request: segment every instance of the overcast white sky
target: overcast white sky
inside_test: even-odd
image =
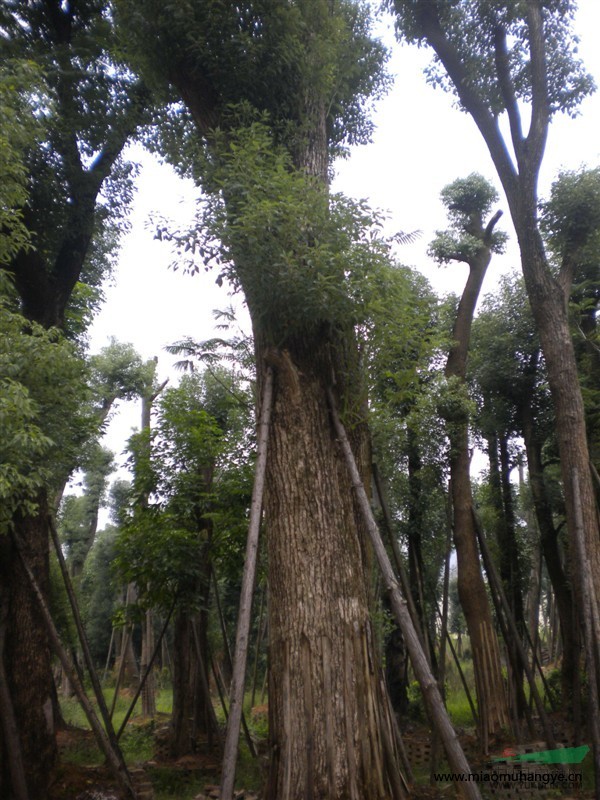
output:
[[[438,198],[443,186],[476,170],[497,184],[489,156],[472,120],[452,107],[452,97],[427,85],[422,72],[430,57],[429,51],[394,44],[389,16],[377,24],[386,41],[394,47],[389,69],[396,77],[393,90],[378,104],[374,118],[376,126],[372,144],[354,149],[350,159],[339,164],[334,189],[357,198],[367,198],[373,207],[389,210],[391,230],[424,231],[419,242],[398,252],[400,260],[424,272],[439,292],[461,292],[466,278],[466,266],[439,268],[429,262],[425,252],[435,230],[445,226],[444,210]],[[155,159],[136,150],[135,157],[142,164],[131,219],[132,229],[124,240],[113,282],[106,290],[106,304],[94,322],[91,333],[92,353],[107,344],[110,336],[133,344],[144,358],[159,356],[159,375],[177,380],[172,369],[174,358],[165,353],[164,346],[186,335],[198,340],[213,336],[213,309],[226,307],[231,302],[226,289],[215,286],[215,274],[203,273],[192,278],[167,269],[172,257],[167,246],[155,240],[147,221],[153,212],[177,219],[187,219],[197,189],[177,177],[169,167],[159,165]],[[583,103],[579,118],[557,117],[551,128],[540,189],[544,195],[560,169],[574,169],[583,165],[593,167],[600,165],[600,91]],[[597,36],[600,29],[600,1],[581,0],[577,20],[581,57],[600,85],[600,49]],[[125,403],[112,422],[106,444],[120,454],[133,426],[137,426],[140,412],[136,406]],[[483,292],[491,290],[499,275],[519,265],[514,241],[506,256],[493,260]],[[502,198],[498,205],[506,211],[502,221],[505,229],[511,234],[507,205]]]

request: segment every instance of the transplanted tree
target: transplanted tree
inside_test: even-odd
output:
[[[37,66],[41,80],[35,90],[16,81],[20,104],[32,121],[42,120],[42,132],[26,151],[27,198],[16,196],[11,199],[11,212],[18,218],[26,235],[18,247],[1,251],[0,267],[12,274],[24,317],[47,328],[58,326],[80,335],[89,317],[90,306],[97,304],[99,287],[119,230],[117,215],[121,216],[131,195],[130,168],[119,158],[124,146],[145,115],[143,88],[116,60],[116,43],[110,2],[19,2],[8,0],[0,7],[0,51],[4,64],[16,60]],[[14,675],[28,676],[24,687],[9,674],[9,687],[16,709],[18,726],[28,768],[30,793],[44,800],[55,753],[52,713],[44,714],[52,684],[47,639],[33,598],[22,598],[29,592],[27,579],[13,548],[3,553],[10,596],[9,625],[20,631],[18,647],[9,639],[3,658],[13,665]],[[29,503],[28,512],[15,519],[15,527],[29,554],[44,593],[48,582],[48,488],[41,485],[36,503]],[[0,795],[13,792],[5,771],[0,771]],[[67,413],[56,410],[64,422]],[[22,335],[27,335],[27,326],[22,326]]]
[[[504,426],[509,425],[523,438],[525,445],[529,483],[542,551],[554,594],[560,625],[562,644],[562,696],[565,707],[573,708],[570,698],[578,683],[579,648],[578,644],[579,628],[574,622],[573,593],[559,534],[560,527],[564,519],[560,491],[547,469],[548,451],[556,452],[551,404],[539,341],[535,331],[522,280],[511,276],[503,279],[497,292],[485,298],[473,328],[474,347],[471,362],[471,375],[478,393],[489,398],[478,423],[484,431],[497,427],[499,418]]]
[[[542,205],[542,231],[556,267],[571,276],[570,313],[573,337],[580,373],[587,424],[589,446],[596,469],[600,469],[600,349],[598,345],[598,326],[597,313],[600,300],[600,270],[598,264],[600,240],[600,168],[561,173],[552,186],[550,197]]]
[[[138,44],[138,58],[182,98],[197,129],[196,161],[207,191],[207,235],[194,241],[208,261],[212,255],[244,291],[253,322],[259,389],[270,366],[275,372],[274,404],[269,439],[265,515],[268,528],[270,673],[270,774],[266,796],[283,800],[312,796],[377,798],[401,796],[393,730],[376,664],[369,614],[368,564],[363,526],[347,468],[332,429],[326,391],[332,387],[349,424],[358,460],[367,483],[370,461],[365,422],[365,401],[353,328],[356,314],[347,277],[364,271],[373,258],[364,224],[367,215],[329,197],[327,184],[332,153],[349,141],[363,141],[370,130],[363,111],[370,94],[381,86],[383,51],[370,37],[366,9],[350,1],[332,5],[324,0],[286,4],[271,0],[249,3],[187,4],[125,0],[120,4],[129,19],[128,31]]]
[[[43,592],[49,591],[49,575],[47,521],[48,509],[47,490],[57,490],[69,465],[76,463],[82,442],[93,427],[86,403],[85,369],[72,344],[31,322],[27,336],[23,334],[24,318],[9,308],[15,303],[0,296],[0,427],[0,622],[0,796],[24,798],[14,769],[20,763],[26,764],[31,795],[43,798],[49,771],[55,758],[55,741],[52,722],[52,679],[48,638],[38,603],[20,562],[16,547],[20,543]],[[44,546],[36,550],[30,543],[38,543],[42,524]]]
[[[506,195],[521,253],[522,270],[544,356],[555,410],[569,537],[575,543],[577,505],[581,508],[585,552],[596,595],[600,598],[600,540],[596,502],[591,478],[584,409],[567,308],[573,269],[567,260],[556,273],[551,269],[541,236],[538,215],[537,185],[551,118],[556,112],[576,113],[579,102],[595,88],[576,56],[576,39],[570,31],[576,3],[566,0],[491,3],[486,0],[470,0],[459,4],[446,0],[393,0],[389,5],[396,13],[400,34],[409,41],[427,43],[434,51],[438,59],[429,71],[430,80],[454,91],[462,109],[471,115],[485,141]],[[498,119],[504,112],[510,133],[503,135]],[[579,496],[575,497],[574,478],[579,482]],[[583,586],[581,576],[573,584]]]
[[[473,659],[482,743],[486,749],[489,735],[496,735],[509,724],[508,708],[501,667],[499,646],[480,565],[470,473],[468,394],[466,382],[468,357],[474,313],[483,280],[493,252],[501,251],[506,238],[505,234],[493,232],[501,212],[486,220],[499,195],[481,175],[473,174],[467,178],[455,181],[442,191],[442,199],[448,210],[451,223],[450,231],[437,234],[430,247],[431,254],[440,263],[460,262],[468,264],[469,274],[458,308],[452,334],[453,340],[446,365],[445,374],[448,384],[448,392],[442,400],[441,412],[446,421],[450,448],[450,473],[453,514],[453,529],[457,560],[459,594],[469,633]]]

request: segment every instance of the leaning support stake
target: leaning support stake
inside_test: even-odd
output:
[[[157,642],[156,643],[153,652],[139,683],[135,694],[124,717],[116,736],[117,741],[119,740],[124,731],[128,721],[135,708],[137,702],[156,659],[176,604],[176,598],[173,602],[170,608],[166,619],[164,623]]]
[[[273,392],[273,370],[269,367],[266,372],[258,430],[257,459],[250,514],[250,518],[245,561],[242,583],[232,678],[230,690],[230,703],[224,750],[220,800],[232,800],[239,741],[239,736],[242,713],[253,592],[254,588],[265,476],[268,438]]]
[[[22,563],[26,572],[33,591],[37,598],[51,644],[62,665],[84,711],[94,734],[99,747],[105,756],[110,767],[125,797],[129,800],[137,800],[137,796],[127,769],[115,751],[87,695],[77,672],[70,659],[68,654],[61,641],[42,593],[24,553],[20,543],[15,536],[14,540]]]
[[[376,522],[347,437],[337,411],[333,393],[329,388],[328,395],[333,422],[351,476],[352,482],[380,569],[393,613],[403,633],[416,677],[419,683],[431,719],[444,746],[450,767],[453,772],[465,774],[465,782],[457,782],[456,786],[462,798],[470,800],[481,800],[480,792],[475,782],[470,782],[466,777],[471,770],[446,710],[438,687],[428,663],[422,646],[410,616],[406,602],[401,593]]]
[[[598,617],[596,598],[585,550],[583,517],[581,503],[579,478],[577,470],[573,468],[572,479],[575,513],[575,535],[579,572],[583,583],[581,590],[583,605],[583,624],[585,636],[585,648],[590,709],[598,708],[599,699],[598,694],[598,672],[597,649],[600,636],[600,624]],[[600,800],[600,724],[597,713],[592,712],[589,716],[593,745],[595,776],[595,799]]]
[[[115,733],[112,722],[93,661],[75,593],[61,548],[54,520],[49,516],[49,527],[57,558],[69,600],[83,655],[94,693],[104,724],[105,729],[113,751],[121,766],[121,771],[127,772],[127,767],[121,750],[118,743],[118,737]]]

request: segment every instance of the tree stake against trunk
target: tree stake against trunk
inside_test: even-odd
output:
[[[268,438],[273,392],[273,370],[269,367],[266,372],[258,429],[257,460],[251,507],[245,562],[240,601],[240,607],[233,664],[233,672],[230,691],[230,703],[224,752],[221,786],[221,800],[232,800],[239,741],[239,733],[243,707],[245,677],[253,592],[254,588],[265,476]]]
[[[406,602],[401,593],[378,528],[345,431],[338,414],[332,390],[327,390],[333,422],[352,480],[353,485],[383,578],[385,588],[388,593],[392,610],[405,638],[415,674],[420,685],[429,714],[444,746],[450,767],[455,773],[469,774],[471,770],[447,713],[439,690],[426,658],[420,641],[409,614]],[[476,783],[466,782],[456,784],[461,797],[471,800],[482,800]]]

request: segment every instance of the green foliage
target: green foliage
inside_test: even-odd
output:
[[[463,179],[458,179],[444,188],[441,193],[441,199],[447,209],[451,230],[443,232],[438,231],[428,250],[429,255],[440,263],[446,264],[454,260],[470,264],[486,246],[493,252],[499,253],[503,251],[507,236],[501,232],[493,232],[488,242],[485,231],[485,220],[498,198],[498,193],[488,181],[476,172]]]
[[[43,129],[41,123],[31,112],[24,100],[24,94],[34,92],[39,81],[39,74],[30,62],[14,59],[4,63],[0,68],[0,266],[6,264],[19,250],[32,246],[31,236],[23,220],[23,210],[28,198],[26,158],[27,151],[34,146]]]
[[[15,513],[30,514],[35,511],[38,492],[45,487],[58,487],[78,461],[81,446],[93,428],[86,404],[87,394],[85,366],[75,350],[56,330],[47,331],[39,326],[25,321],[22,316],[10,310],[5,299],[0,297],[0,324],[3,334],[0,338],[0,482],[0,533],[5,532]]]
[[[208,162],[204,173],[206,187],[211,190],[202,203],[195,230],[171,234],[164,228],[159,229],[159,236],[175,240],[187,270],[197,273],[201,264],[206,268],[215,267],[236,285],[242,287],[253,314],[272,341],[279,346],[298,334],[313,335],[319,330],[343,328],[364,319],[372,288],[369,277],[389,256],[389,248],[380,235],[382,221],[363,203],[353,202],[339,195],[330,197],[320,182],[293,168],[291,154],[273,144],[267,119],[262,119],[216,140],[210,152],[218,154]]]
[[[1,267],[13,269],[23,298],[30,303],[31,316],[44,324],[62,323],[68,301],[78,280],[82,283],[66,318],[71,336],[80,336],[89,321],[89,309],[99,306],[102,280],[112,265],[119,236],[126,228],[126,212],[132,197],[134,166],[119,157],[125,143],[144,116],[142,89],[119,57],[111,3],[86,0],[76,3],[20,3],[9,0],[0,9],[0,54],[5,64],[22,63],[42,77],[35,86],[26,80],[12,80],[13,98],[9,106],[8,125],[11,109],[20,109],[27,122],[28,142],[21,164],[27,187],[26,238],[18,244],[34,244],[35,254],[26,255],[20,246],[0,258]],[[25,199],[15,196],[9,205],[18,218]],[[38,131],[34,138],[30,133],[37,123]]]
[[[595,267],[597,262],[596,258],[600,244],[600,168],[589,170],[562,172],[552,186],[550,199],[542,204],[541,227],[550,248],[561,264],[574,259],[577,266],[583,266],[592,259]]]
[[[503,276],[497,292],[484,297],[479,314],[473,323],[471,351],[469,361],[469,378],[478,409],[475,417],[476,425],[484,436],[490,431],[519,429],[518,412],[525,402],[534,409],[539,434],[549,434],[553,425],[550,409],[550,399],[540,347],[522,278],[514,275]]]
[[[137,584],[142,602],[169,608],[175,597],[180,605],[192,607],[197,606],[199,583],[205,572],[205,564],[214,537],[224,548],[229,534],[230,517],[244,521],[248,498],[247,488],[242,490],[244,503],[234,496],[240,489],[238,455],[232,446],[239,434],[239,408],[235,395],[226,390],[226,375],[221,375],[221,382],[194,373],[183,377],[179,387],[166,390],[160,399],[156,425],[152,433],[145,431],[134,436],[131,442],[134,481],[126,514],[120,514],[123,522],[118,544],[117,566],[122,579]]]
[[[201,87],[205,95],[204,108],[195,110],[206,128],[225,125],[222,116],[230,106],[246,103],[259,112],[268,112],[276,139],[294,152],[309,133],[313,120],[308,117],[305,101],[308,91],[319,97],[327,113],[328,138],[332,149],[368,140],[371,130],[367,113],[369,102],[386,88],[387,80],[383,70],[386,50],[370,34],[371,23],[367,4],[345,0],[337,4],[333,14],[325,0],[306,0],[286,5],[276,0],[255,0],[241,4],[225,0],[203,3],[160,2],[156,0],[118,0],[119,19],[125,30],[133,63],[169,99],[173,99],[166,83],[185,86],[192,76],[202,76]],[[167,117],[167,140],[172,142],[177,122],[173,114]]]
[[[81,597],[82,612],[93,658],[96,664],[104,666],[109,648],[112,628],[112,621],[117,605],[115,584],[112,566],[115,556],[115,543],[118,529],[110,525],[98,534],[85,562],[79,586]]]
[[[516,99],[526,104],[532,100],[530,41],[530,33],[527,21],[527,3],[516,0],[500,4],[494,0],[467,0],[461,3],[445,1],[433,3],[410,0],[390,0],[388,4],[396,12],[396,26],[399,36],[410,42],[423,42],[424,20],[437,15],[442,29],[465,66],[470,90],[475,92],[478,99],[495,117],[506,110],[507,99],[502,90],[503,81],[499,77],[499,59],[496,51],[503,53]],[[578,40],[571,30],[576,5],[573,0],[549,0],[541,4],[544,18],[544,38],[548,76],[548,100],[551,114],[560,111],[574,115],[583,99],[595,89],[595,83],[576,56]],[[456,90],[437,59],[426,71],[429,82],[455,94]]]

